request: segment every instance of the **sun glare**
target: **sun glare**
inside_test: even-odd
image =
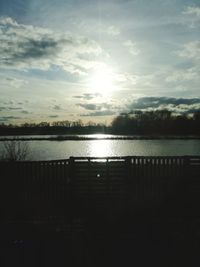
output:
[[[95,140],[90,143],[90,156],[93,157],[106,157],[110,155],[111,153],[111,146],[109,141],[107,140]]]
[[[106,67],[101,67],[97,69],[96,69],[92,75],[91,76],[89,83],[90,88],[93,92],[100,93],[106,95],[113,91],[115,87],[114,82],[114,75],[111,69],[110,69]]]

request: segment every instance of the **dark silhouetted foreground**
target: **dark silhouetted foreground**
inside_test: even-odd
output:
[[[1,210],[1,226],[0,230],[2,261],[1,266],[121,266],[180,266],[184,265],[197,266],[199,261],[200,221],[200,176],[200,157],[184,157],[147,157],[97,158],[71,158],[67,160],[35,162],[0,162],[1,178],[0,182]]]

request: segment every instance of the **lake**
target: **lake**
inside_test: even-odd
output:
[[[27,141],[30,148],[30,152],[29,159],[34,160],[44,160],[65,159],[71,156],[101,157],[118,156],[172,156],[195,155],[200,155],[200,140],[177,140],[166,140],[161,139],[157,140],[117,140],[119,139],[111,140],[104,138],[101,134],[101,138],[96,140],[81,140],[77,141],[71,140],[58,141],[42,140],[31,140]],[[0,141],[0,151],[2,151],[4,141]],[[40,138],[41,136],[37,137]]]

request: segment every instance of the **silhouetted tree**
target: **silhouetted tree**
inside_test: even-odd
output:
[[[29,147],[27,142],[25,141],[14,140],[12,141],[5,141],[3,144],[3,149],[1,157],[2,160],[11,161],[19,161],[27,159],[27,158],[30,153]]]

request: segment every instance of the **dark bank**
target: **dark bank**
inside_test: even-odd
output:
[[[199,176],[200,166],[200,157],[196,156],[172,157],[135,157],[89,158],[76,158],[72,157],[66,160],[48,161],[0,162],[1,175],[1,249],[3,253],[2,259],[6,267],[14,264],[18,266],[52,266],[56,265],[63,266],[113,266],[132,265],[143,266],[147,264],[151,266],[168,266],[172,264],[179,266],[187,262],[194,267],[199,258],[198,254],[200,226],[199,214],[200,188]]]

